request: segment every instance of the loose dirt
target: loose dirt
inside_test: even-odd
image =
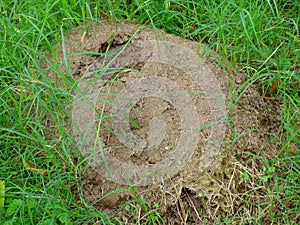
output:
[[[100,100],[96,105],[96,111],[103,117],[108,118],[101,121],[99,137],[104,147],[109,149],[109,154],[122,162],[129,162],[138,165],[154,165],[169,157],[175,149],[174,144],[180,135],[180,129],[181,119],[175,107],[165,99],[150,96],[140,99],[134,105],[129,114],[129,129],[138,139],[146,139],[152,135],[154,139],[159,139],[161,135],[150,134],[152,119],[157,118],[165,123],[165,128],[160,134],[166,134],[164,139],[145,147],[147,151],[138,151],[123,144],[112,130],[115,128],[110,118],[113,108],[111,104],[123,88],[137,78],[154,76],[163,77],[173,81],[186,91],[196,107],[197,112],[201,115],[198,127],[205,127],[198,132],[199,141],[187,164],[166,179],[151,185],[138,186],[130,189],[127,185],[115,183],[102,176],[92,165],[81,174],[82,178],[81,185],[82,194],[85,199],[100,209],[112,213],[123,212],[123,222],[135,223],[131,212],[124,209],[123,203],[136,199],[136,195],[150,207],[156,203],[160,204],[157,210],[164,216],[166,224],[196,224],[205,223],[210,224],[220,221],[221,216],[242,217],[248,217],[255,216],[258,210],[257,203],[267,201],[269,197],[252,179],[262,179],[264,173],[264,160],[270,160],[275,157],[277,151],[280,147],[278,142],[274,140],[272,134],[278,132],[280,122],[279,118],[281,111],[278,102],[263,98],[258,87],[253,85],[246,90],[231,112],[229,105],[239,96],[238,89],[248,78],[244,73],[229,69],[228,63],[224,62],[221,57],[206,46],[171,35],[159,30],[148,29],[135,24],[122,24],[114,25],[104,22],[98,25],[92,24],[86,29],[82,27],[68,32],[64,37],[66,53],[71,72],[68,76],[76,82],[88,73],[92,73],[106,66],[105,56],[123,47],[130,42],[134,44],[139,41],[154,40],[166,41],[190,49],[201,56],[202,61],[206,63],[218,80],[227,106],[224,110],[226,117],[226,130],[221,149],[208,167],[203,167],[205,158],[204,147],[208,139],[210,131],[210,126],[206,127],[212,121],[209,105],[204,94],[200,94],[199,85],[188,74],[177,68],[160,63],[140,60],[136,62],[129,56],[127,68],[121,71],[109,71],[102,79]],[[66,73],[63,49],[61,45],[54,48],[58,55],[56,62],[62,62],[58,66],[61,73]],[[243,200],[251,191],[257,193],[260,197],[250,197],[251,207],[242,204]],[[49,76],[56,81],[60,79],[55,73],[49,71]],[[146,210],[141,210],[140,218],[142,222]],[[130,202],[134,206],[138,206],[138,202]],[[233,90],[230,90],[230,81],[233,85]],[[246,174],[252,177],[249,181]],[[117,68],[117,64],[109,66]],[[234,92],[235,98],[230,97]],[[146,59],[144,55],[140,57]]]

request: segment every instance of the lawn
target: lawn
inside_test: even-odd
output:
[[[136,198],[121,206],[115,214],[102,211],[83,197],[81,188],[83,172],[87,167],[81,155],[75,150],[76,142],[73,135],[66,127],[72,118],[66,106],[72,106],[72,92],[76,85],[75,80],[68,68],[67,61],[63,62],[58,61],[58,53],[53,46],[63,42],[65,35],[70,29],[80,26],[85,26],[88,32],[88,25],[105,20],[109,22],[143,24],[194,41],[205,44],[218,53],[222,60],[227,60],[230,67],[243,72],[246,80],[240,87],[229,87],[232,91],[230,106],[232,110],[240,97],[232,90],[240,88],[240,93],[251,85],[260,90],[263,98],[280,108],[280,123],[272,135],[278,144],[276,149],[265,150],[265,158],[254,154],[247,154],[254,161],[261,160],[265,167],[260,169],[265,172],[259,180],[255,174],[246,171],[256,171],[249,165],[244,165],[243,181],[256,187],[260,187],[259,191],[251,190],[244,199],[238,199],[230,213],[216,214],[213,220],[204,220],[209,213],[209,206],[199,209],[204,224],[300,224],[300,131],[299,113],[300,95],[300,5],[298,1],[288,0],[226,0],[150,0],[146,1],[136,0],[103,1],[99,0],[33,0],[29,1],[3,0],[0,4],[0,47],[0,224],[126,224],[126,217],[133,224],[162,224],[167,220],[168,213],[163,213],[158,204],[147,205],[133,187],[127,189]],[[230,127],[232,144],[238,140],[234,127]],[[50,55],[54,61],[51,67],[44,66]],[[55,73],[59,79],[54,83],[48,73]],[[63,63],[67,73],[60,72],[57,67]],[[276,153],[274,158],[268,158],[268,152]],[[233,156],[239,157],[239,153],[232,152]]]

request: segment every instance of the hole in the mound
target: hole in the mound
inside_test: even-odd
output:
[[[142,69],[145,64],[145,62],[139,62],[133,65],[130,65],[127,67],[135,70],[141,71]]]
[[[110,41],[105,42],[101,44],[98,50],[99,53],[106,52],[110,50],[126,44],[129,40],[130,39],[130,35],[128,34],[118,34],[110,37]]]

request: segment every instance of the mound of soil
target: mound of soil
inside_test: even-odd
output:
[[[81,123],[86,125],[95,121],[91,128],[102,131],[97,133],[101,143],[100,147],[119,162],[151,167],[168,158],[176,157],[169,166],[186,159],[186,163],[166,172],[167,176],[152,183],[137,183],[141,179],[137,171],[127,182],[136,185],[136,189],[129,189],[126,183],[113,182],[105,170],[105,161],[89,160],[89,169],[82,174],[82,196],[103,211],[123,210],[122,204],[136,198],[137,193],[146,204],[159,203],[159,210],[166,220],[166,224],[185,224],[214,223],[222,215],[255,217],[258,209],[254,206],[256,202],[267,200],[268,196],[262,195],[260,199],[250,199],[253,204],[251,210],[238,205],[248,192],[258,187],[254,182],[245,179],[245,174],[250,174],[253,178],[262,179],[264,163],[258,158],[273,159],[280,144],[272,139],[272,134],[278,131],[280,122],[279,117],[281,110],[274,101],[263,98],[258,88],[253,85],[248,88],[230,112],[230,104],[239,96],[238,89],[247,79],[247,75],[229,68],[218,54],[210,50],[207,46],[171,35],[159,30],[148,29],[135,24],[109,24],[105,22],[99,24],[93,24],[87,29],[81,27],[68,33],[64,38],[66,53],[64,57],[62,46],[55,46],[59,58],[55,62],[65,62],[67,56],[73,80],[80,82],[84,79],[97,82],[97,86],[89,88],[86,83],[80,88],[89,90],[101,89],[101,93],[97,93],[93,114],[86,108],[82,109]],[[188,49],[201,57],[202,66],[213,73],[217,81],[224,106],[216,110],[222,111],[223,117],[218,118],[210,111],[214,110],[207,100],[207,90],[201,89],[201,85],[179,66],[148,60],[148,49],[138,44],[152,40],[166,42]],[[182,134],[182,123],[185,119],[179,116],[181,112],[172,102],[172,97],[159,97],[153,93],[161,93],[169,87],[160,82],[163,77],[179,85],[178,91],[189,97],[184,104],[187,108],[192,104],[200,117],[196,118],[198,131],[192,137],[197,140],[194,152],[189,152],[189,148],[180,150],[188,154],[172,155]],[[147,84],[150,89],[138,90],[145,93],[144,97],[132,100],[129,112],[128,125],[122,125],[122,121],[116,124],[127,128],[126,132],[117,129],[112,115],[119,115],[113,104],[123,91],[130,85],[136,89],[140,84],[134,82],[136,78],[150,80],[156,85]],[[214,153],[212,145],[206,144],[212,141],[211,131],[221,119],[224,126],[215,130],[222,130],[222,143],[217,143],[219,150]],[[91,148],[85,144],[78,147],[87,159],[93,153],[87,153]],[[129,132],[132,139],[126,142],[120,141],[120,136],[126,136]],[[49,76],[54,80],[60,79],[57,74],[50,72]],[[121,175],[123,168],[117,164],[112,164]],[[67,73],[64,64],[58,66],[61,72]],[[74,137],[80,142],[82,136],[78,135]],[[93,136],[89,130],[85,137]],[[230,81],[235,89],[230,90]],[[256,161],[251,155],[259,156]],[[158,129],[153,134],[153,126]],[[191,108],[190,118],[194,116]],[[176,101],[181,97],[176,95]],[[100,121],[96,118],[106,118]],[[92,114],[95,118],[88,118]],[[80,106],[75,104],[75,109]],[[145,142],[139,140],[151,140]]]

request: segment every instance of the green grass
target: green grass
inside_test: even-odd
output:
[[[264,1],[254,0],[212,0],[191,1],[185,0],[163,0],[158,1],[126,0],[115,1],[89,0],[65,0],[57,1],[35,0],[29,1],[5,0],[0,2],[0,102],[0,191],[4,185],[6,190],[0,192],[5,198],[5,208],[0,210],[0,220],[2,224],[115,224],[117,220],[108,216],[83,200],[78,201],[73,194],[79,192],[80,180],[81,156],[71,151],[75,145],[73,136],[64,128],[69,116],[64,107],[71,104],[71,92],[74,82],[72,75],[59,73],[56,63],[51,66],[66,88],[60,88],[50,80],[45,70],[41,68],[40,62],[44,57],[44,52],[49,51],[54,58],[58,56],[52,46],[62,39],[62,32],[78,25],[99,21],[103,17],[111,21],[143,23],[192,40],[201,42],[220,53],[221,57],[230,61],[231,65],[245,71],[251,81],[265,88],[265,94],[271,93],[272,97],[282,99],[284,111],[281,116],[280,132],[276,134],[281,144],[276,157],[266,165],[273,182],[266,190],[273,198],[273,202],[264,204],[270,204],[270,218],[264,218],[264,221],[286,224],[295,224],[300,218],[300,160],[299,151],[295,146],[299,145],[299,100],[300,78],[300,5],[297,1],[269,0]],[[145,224],[156,224],[160,217],[156,211],[151,210],[136,196],[136,205],[146,211]],[[222,219],[224,225],[243,220],[229,216]],[[137,211],[129,202],[124,208],[134,216]],[[261,219],[252,219],[252,224],[262,224]],[[48,117],[52,124],[45,124]],[[274,90],[271,86],[279,82]],[[277,173],[271,173],[274,166]],[[238,96],[233,96],[233,103]],[[79,159],[79,163],[75,163],[75,159]],[[281,207],[279,211],[273,207]]]

